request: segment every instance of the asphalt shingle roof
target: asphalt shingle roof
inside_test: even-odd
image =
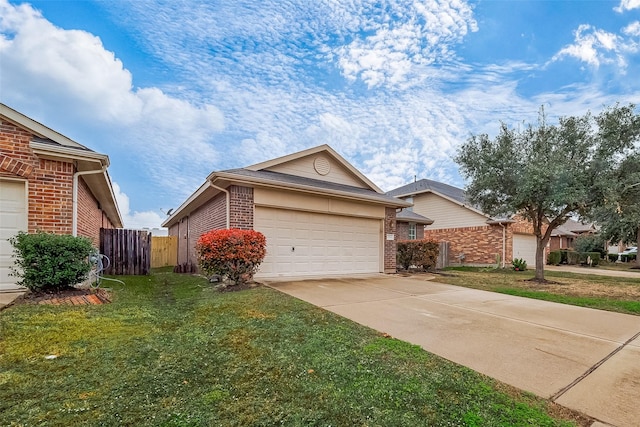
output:
[[[234,169],[220,171],[223,173],[246,177],[255,179],[264,180],[286,185],[300,186],[329,191],[337,191],[350,194],[357,197],[362,197],[379,201],[392,205],[397,205],[398,199],[390,195],[377,192],[373,190],[315,179],[276,172],[263,170],[255,171],[242,168]]]
[[[406,209],[404,209],[396,214],[396,220],[403,222],[414,222],[422,224],[426,224],[428,225],[433,223],[434,221],[422,215],[416,213]]]
[[[427,179],[421,179],[385,193],[391,196],[408,196],[428,191],[436,192],[464,204],[470,205],[469,204],[466,199],[464,190],[447,184]]]

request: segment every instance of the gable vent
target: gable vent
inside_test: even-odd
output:
[[[330,172],[331,168],[331,166],[329,162],[326,158],[322,157],[317,157],[314,161],[314,168],[317,173],[321,175],[326,175]]]

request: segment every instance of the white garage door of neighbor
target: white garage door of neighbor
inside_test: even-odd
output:
[[[264,234],[267,240],[267,254],[258,274],[259,277],[327,275],[358,273],[376,273],[380,271],[380,256],[381,224],[380,220],[261,207],[256,207],[254,219],[254,228]]]
[[[0,180],[0,291],[17,289],[15,277],[10,276],[11,271],[10,267],[14,264],[13,253],[13,248],[8,239],[14,236],[20,231],[26,231],[27,227],[27,221],[25,183],[20,181],[4,181]]]
[[[536,237],[531,235],[515,234],[513,236],[513,259],[524,259],[527,263],[527,268],[535,268],[536,264],[535,262],[536,246]]]

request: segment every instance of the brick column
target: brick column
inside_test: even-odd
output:
[[[253,229],[254,220],[253,222],[254,205],[253,188],[237,186],[233,185],[228,188],[230,195],[230,228],[235,228],[247,230]]]
[[[397,247],[396,242],[397,238],[396,233],[396,212],[395,208],[387,208],[385,209],[384,230],[384,273],[396,273],[396,257]],[[395,238],[391,240],[386,239],[388,234],[393,234]]]

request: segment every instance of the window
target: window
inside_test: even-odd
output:
[[[409,223],[408,239],[411,240],[415,240],[417,236],[416,229],[416,223]]]

